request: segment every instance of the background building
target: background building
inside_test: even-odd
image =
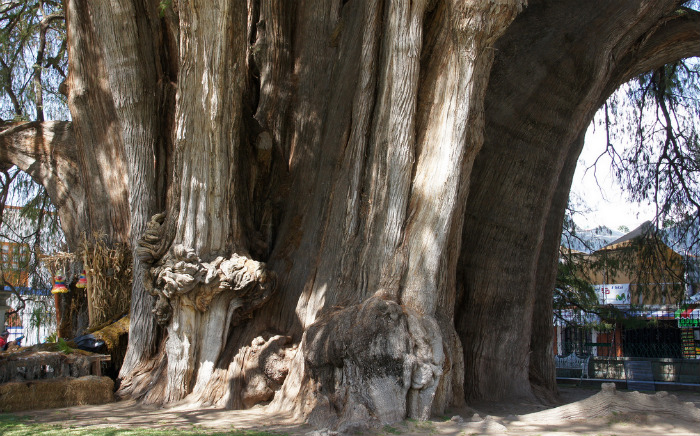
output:
[[[554,318],[555,330],[555,351],[560,355],[574,353],[597,356],[700,359],[700,319],[696,256],[689,255],[689,250],[667,238],[665,232],[657,232],[648,221],[636,229],[591,252],[568,250],[567,255],[562,261],[576,263],[575,271],[581,280],[593,285],[596,301],[587,307],[577,307],[574,303],[567,307],[560,307]],[[587,244],[579,244],[576,248],[581,248]]]
[[[50,289],[51,280],[49,272],[42,266],[37,257],[40,253],[45,252],[52,247],[58,247],[61,242],[60,236],[46,232],[37,232],[31,214],[23,213],[20,207],[5,206],[0,225],[0,314],[1,327],[10,331],[10,341],[24,335],[22,345],[32,345],[44,341],[56,328],[54,301]]]

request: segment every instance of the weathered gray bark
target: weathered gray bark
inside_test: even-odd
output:
[[[121,215],[128,227],[119,241],[135,246],[135,240],[143,233],[147,221],[156,212],[164,207],[163,191],[165,163],[162,157],[169,141],[163,128],[168,126],[172,109],[165,107],[169,102],[168,64],[163,60],[167,36],[160,33],[160,20],[156,10],[139,2],[85,2],[77,0],[67,3],[66,17],[71,55],[68,93],[75,126],[81,131],[83,146],[105,154],[112,169],[120,178],[119,182],[128,187],[128,214]],[[139,326],[129,343],[130,351],[123,366],[125,374],[131,373],[137,363],[155,353],[158,332],[151,311],[153,300],[146,292],[141,280],[143,270],[139,260],[135,257],[131,318],[132,323]],[[117,180],[107,179],[106,184],[110,189],[117,186]],[[90,147],[90,143],[100,143],[100,147]]]
[[[373,418],[387,422],[403,415],[427,417],[437,393],[437,410],[452,402],[452,375],[461,372],[461,362],[454,346],[460,347],[451,323],[454,282],[450,280],[457,256],[448,254],[459,250],[448,237],[460,225],[466,194],[464,182],[481,139],[480,114],[485,78],[492,52],[484,50],[517,11],[517,5],[483,5],[484,10],[462,4],[441,3],[428,12],[390,1],[383,13],[391,31],[376,40],[378,11],[364,9],[368,30],[363,28],[363,21],[341,20],[344,26],[338,42],[344,60],[349,58],[344,51],[358,46],[354,39],[364,36],[378,52],[378,57],[361,53],[360,62],[350,58],[350,66],[360,65],[360,73],[349,71],[351,76],[367,77],[365,84],[376,86],[376,95],[361,88],[355,105],[366,102],[374,106],[375,116],[362,125],[364,106],[333,108],[328,121],[340,117],[339,128],[325,127],[322,142],[333,143],[341,132],[345,155],[319,157],[336,164],[325,166],[331,184],[320,184],[311,197],[325,224],[316,230],[317,220],[305,224],[301,245],[320,246],[320,252],[308,260],[293,264],[291,275],[306,273],[307,282],[297,306],[301,327],[308,329],[301,346],[305,359],[297,359],[281,396],[275,398],[279,408],[291,399],[300,403],[320,422],[339,411],[338,425],[344,427]],[[393,375],[369,370],[382,355],[373,347],[366,363],[349,353],[329,356],[314,350],[330,347],[330,336],[316,332],[354,324],[349,337],[361,337],[378,328],[388,341],[382,358],[395,362]],[[347,317],[384,306],[376,301],[386,301],[387,309],[374,326],[371,322],[353,324]],[[341,95],[352,82],[344,80],[342,68],[332,92]],[[317,320],[318,313],[335,306],[346,308]],[[384,331],[383,319],[396,321],[396,329]],[[360,125],[348,119],[350,108],[359,113]],[[430,23],[421,36],[419,25],[426,20]],[[332,199],[329,210],[324,209],[324,197]],[[442,93],[442,89],[457,89],[454,95]],[[399,312],[392,311],[392,304],[401,303]],[[314,398],[313,402],[300,402],[298,398]],[[318,271],[308,276],[308,265]],[[413,344],[406,350],[395,344]],[[353,8],[344,12],[352,18]],[[482,20],[484,13],[494,21]],[[416,54],[422,51],[421,65]],[[426,76],[417,75],[420,67]],[[444,123],[454,128],[443,130]]]
[[[271,407],[299,412],[315,423],[349,429],[360,423],[388,423],[408,416],[424,418],[466,398],[495,399],[538,395],[544,399],[555,390],[551,351],[551,290],[563,208],[583,130],[606,96],[641,65],[655,65],[692,53],[694,14],[674,15],[675,2],[545,2],[497,1],[311,0],[303,2],[267,0],[199,2],[175,1],[159,19],[154,5],[133,1],[107,7],[99,2],[68,1],[68,27],[72,67],[69,83],[77,146],[75,161],[96,168],[77,184],[88,196],[98,186],[115,205],[102,218],[106,224],[128,203],[131,217],[117,227],[125,241],[140,239],[135,255],[144,262],[143,288],[135,284],[130,347],[122,375],[121,394],[157,403],[186,401],[240,408],[271,400]],[[120,177],[105,169],[98,157],[114,157]],[[146,225],[147,215],[163,211]]]
[[[121,131],[112,97],[106,80],[105,61],[99,50],[99,45],[90,13],[83,2],[66,2],[66,23],[69,42],[69,72],[66,80],[69,107],[73,118],[72,125],[78,144],[76,158],[79,166],[82,188],[90,193],[90,202],[83,207],[88,216],[86,231],[104,229],[108,241],[128,242],[130,237],[130,223],[128,169]]]
[[[268,306],[284,313],[283,317],[259,317],[267,322],[251,323],[232,346],[235,351],[266,329],[290,332],[294,337],[311,328],[301,346],[291,376],[301,389],[286,389],[278,404],[305,404],[303,412],[330,415],[327,398],[335,398],[341,421],[350,424],[370,415],[384,422],[405,416],[428,417],[439,385],[441,389],[438,410],[454,400],[452,379],[461,380],[459,342],[452,327],[454,292],[454,278],[459,243],[447,237],[459,232],[467,189],[464,183],[481,141],[481,108],[492,52],[486,49],[519,11],[519,3],[474,5],[445,2],[428,11],[424,3],[394,2],[349,3],[341,10],[327,2],[296,7],[297,33],[280,28],[281,43],[272,39],[288,4],[264,4],[256,21],[254,58],[261,77],[259,107],[255,117],[262,125],[257,140],[260,152],[271,149],[288,162],[290,192],[304,193],[289,199],[270,261],[274,271],[287,271],[279,287],[285,291]],[[248,92],[243,60],[231,47],[247,47],[242,22],[248,11],[234,7],[228,13],[200,14],[195,27],[185,7],[179,4],[180,33],[190,44],[181,53],[180,96],[176,118],[176,173],[182,175],[175,243],[191,249],[202,261],[252,246],[246,204],[256,201],[244,190],[241,162],[248,157],[239,146],[243,109],[235,96]],[[210,337],[211,332],[240,335],[230,331],[231,295],[215,297],[201,315],[187,303],[192,282],[197,282],[195,271],[175,293],[156,283],[154,289],[168,297],[172,312],[166,345],[168,379],[161,398],[140,391],[152,401],[175,401],[189,394],[189,400],[236,403],[227,395],[211,398],[221,380],[234,380],[237,368],[213,367],[224,351],[225,337]],[[399,331],[385,334],[406,348],[379,349],[380,355],[395,356],[405,367],[405,377],[386,381],[406,398],[405,403],[390,401],[388,387],[367,404],[364,395],[351,392],[351,376],[335,388],[312,368],[330,368],[335,364],[319,351],[330,338],[313,334],[320,325],[342,323],[355,309],[330,313],[321,322],[318,315],[334,306],[368,307],[372,295],[398,309]],[[264,144],[280,136],[280,132],[268,133],[262,123],[274,122],[264,103],[288,92],[302,103],[292,108],[291,124],[281,143]],[[365,374],[357,382],[371,390],[379,382],[360,359],[343,355],[341,372]],[[293,38],[295,52],[289,65],[266,64],[271,49],[285,45],[284,37]],[[207,70],[198,70],[204,62],[201,46],[228,47]],[[223,42],[217,39],[221,25],[237,20]],[[423,28],[428,12],[432,13],[427,27],[430,50],[423,51]],[[356,337],[381,326],[358,325],[348,338]],[[160,278],[163,271],[157,256],[152,260]],[[246,386],[233,386],[233,395],[240,395]],[[315,67],[298,69],[295,65],[308,65],[312,58]],[[451,347],[446,367],[444,344]],[[421,61],[430,73],[421,78]],[[420,103],[418,89],[427,89]],[[206,210],[216,219],[202,219]],[[459,91],[448,95],[442,90],[454,88]]]

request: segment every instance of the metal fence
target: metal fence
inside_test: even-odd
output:
[[[700,318],[696,304],[682,306],[675,310],[650,310],[628,309],[616,312],[614,317],[571,311],[554,319],[557,327],[558,354],[567,355],[573,353],[583,356],[697,359],[700,355],[700,341],[697,337]]]
[[[637,342],[611,343],[571,341],[562,343],[562,350],[565,355],[575,353],[580,356],[592,356],[625,357],[668,358],[683,358],[683,347],[682,343],[651,343]]]

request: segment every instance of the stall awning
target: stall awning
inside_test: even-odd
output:
[[[696,304],[689,304],[683,306],[674,313],[674,317],[678,320],[678,327],[684,328],[695,327],[700,327],[700,305]]]

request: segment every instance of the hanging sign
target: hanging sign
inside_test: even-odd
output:
[[[629,284],[612,284],[608,285],[594,285],[595,289],[601,304],[622,305],[629,305],[631,299],[629,290],[630,286]]]

